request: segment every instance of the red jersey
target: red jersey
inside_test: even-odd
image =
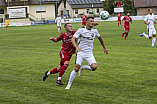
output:
[[[82,18],[82,22],[85,22],[87,17],[86,15],[82,15],[81,18]]]
[[[124,26],[130,26],[129,23],[130,21],[132,24],[132,18],[130,17],[126,16],[122,19],[126,22],[124,22]]]
[[[71,39],[75,33],[77,31],[71,31],[73,32],[69,35],[66,34],[66,32],[59,34],[61,35],[57,38],[56,38],[58,41],[62,40],[63,42],[61,46],[61,50],[63,53],[67,53],[67,54],[71,55],[75,53],[75,48],[72,44]]]
[[[121,14],[117,14],[118,18],[120,19],[122,15]]]

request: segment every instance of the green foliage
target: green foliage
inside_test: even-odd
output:
[[[121,36],[122,32],[124,32],[123,26],[117,27],[117,21],[112,22],[97,22],[100,24],[96,27],[104,40],[106,46],[110,53],[107,55],[103,53],[103,49],[100,43],[97,38],[95,39],[93,52],[98,64],[98,69],[95,71],[83,70],[83,76],[79,78],[78,73],[75,79],[70,90],[65,90],[70,74],[74,67],[75,55],[71,58],[68,68],[63,76],[62,81],[65,85],[60,86],[55,83],[58,77],[58,73],[49,76],[47,80],[43,83],[42,78],[46,70],[50,70],[58,66],[60,61],[59,53],[62,42],[55,43],[49,40],[50,37],[58,37],[59,35],[56,24],[48,25],[31,26],[23,27],[9,27],[8,31],[5,30],[5,28],[0,28],[0,73],[0,104],[157,104],[156,94],[157,90],[157,71],[156,67],[157,63],[156,59],[157,55],[157,48],[151,48],[151,41],[143,37],[139,37],[140,34],[145,31],[146,33],[146,25],[141,21],[133,21],[127,40],[124,40]],[[82,23],[73,23],[73,29],[76,30],[80,27],[82,27]],[[64,32],[64,28],[62,28],[62,32]],[[86,62],[82,64],[87,64]]]
[[[123,8],[124,6],[124,14],[127,14],[129,11],[131,15],[137,15],[137,10],[134,6],[134,1],[132,0],[105,0],[106,1],[103,1],[105,11],[106,10],[111,14],[115,13],[114,12],[114,2],[119,1],[123,1],[123,6],[124,4]]]
[[[107,0],[103,1],[104,6],[104,10],[108,11],[110,14],[114,13],[114,5],[113,4],[115,0]]]
[[[128,12],[132,15],[137,15],[137,10],[134,6],[133,0],[126,0],[128,1],[124,0],[123,3],[124,1],[124,14],[127,14]]]
[[[99,14],[95,14],[92,16],[96,17],[100,17],[100,15]]]

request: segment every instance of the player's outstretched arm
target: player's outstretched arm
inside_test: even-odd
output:
[[[56,38],[52,37],[50,37],[50,41],[51,40],[55,42],[59,42],[58,41]]]
[[[103,40],[101,36],[97,38],[99,39],[99,40],[104,49],[104,53],[108,54],[108,50],[106,48]]]
[[[73,36],[71,41],[72,41],[73,46],[78,50],[76,51],[82,51],[82,49],[81,48],[77,46],[76,41],[77,40],[76,37]]]
[[[150,21],[148,24],[147,21],[144,21],[144,23],[148,25],[149,23],[150,25]]]

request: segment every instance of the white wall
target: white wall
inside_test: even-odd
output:
[[[32,16],[31,17],[32,19],[36,18],[34,19],[39,20],[42,18],[49,19],[55,19],[55,5],[53,4],[45,4],[41,5],[42,6],[45,6],[46,8],[46,12],[42,13],[36,13],[36,7],[39,7],[40,5],[30,5],[29,7],[29,11]]]

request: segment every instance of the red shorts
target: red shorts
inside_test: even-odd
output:
[[[118,21],[121,21],[121,18],[118,18]]]
[[[81,25],[86,25],[86,21],[85,21],[81,23],[83,24]]]
[[[130,26],[124,26],[125,31],[130,31]]]
[[[65,61],[70,61],[71,57],[72,56],[66,53],[60,52],[60,56],[61,60],[60,62],[60,66],[63,66]]]

